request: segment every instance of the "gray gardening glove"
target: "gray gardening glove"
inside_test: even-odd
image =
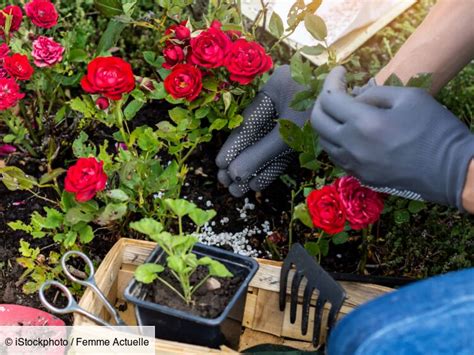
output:
[[[218,179],[225,186],[229,188],[230,193],[236,197],[240,197],[250,190],[259,191],[263,190],[284,172],[288,164],[294,157],[294,152],[284,142],[280,136],[277,120],[281,118],[290,120],[302,127],[309,118],[311,110],[302,112],[293,110],[289,107],[295,93],[305,89],[291,78],[289,65],[278,67],[268,81],[252,102],[243,112],[243,124],[232,132],[221,149],[216,159],[216,163],[219,168]]]
[[[346,93],[345,68],[337,67],[328,76],[312,113],[311,122],[315,130],[319,132],[321,144],[333,161],[366,184],[377,187],[387,186],[392,189],[406,193],[410,197],[420,197],[429,201],[456,206],[463,211],[461,196],[469,164],[474,154],[474,137],[463,123],[422,89],[384,86],[371,87],[355,98]]]

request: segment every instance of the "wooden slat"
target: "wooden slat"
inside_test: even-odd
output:
[[[257,296],[256,306],[252,329],[264,331],[277,336],[281,336],[284,313],[279,310],[279,294],[271,291],[260,289]]]
[[[242,352],[249,348],[262,344],[274,344],[287,346],[304,351],[314,351],[315,349],[310,342],[298,341],[292,340],[266,333],[247,328],[246,327],[240,339],[239,350]]]

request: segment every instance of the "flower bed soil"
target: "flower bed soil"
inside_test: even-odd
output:
[[[205,284],[198,289],[193,297],[193,302],[188,305],[170,289],[162,284],[159,280],[155,280],[152,284],[144,286],[147,293],[146,300],[178,310],[181,310],[199,316],[210,319],[218,317],[228,304],[229,300],[233,297],[242,282],[242,277],[238,276],[230,278],[214,278],[220,283],[220,287],[214,290],[209,290]],[[191,277],[191,285],[196,284],[208,274],[207,268],[200,266]],[[180,287],[177,281],[167,269],[159,275],[179,291]]]

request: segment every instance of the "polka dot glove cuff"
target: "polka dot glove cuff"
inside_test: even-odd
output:
[[[295,82],[291,77],[289,65],[277,68],[261,91],[243,113],[244,120],[241,126],[234,130],[223,145],[216,159],[216,163],[219,168],[218,179],[224,186],[228,187],[231,194],[237,197],[242,196],[250,190],[261,191],[267,187],[284,172],[288,165],[295,156],[293,150],[288,147],[280,137],[278,119],[282,118],[292,121],[301,127],[310,117],[311,109],[304,111],[295,111],[289,107],[296,92],[300,91],[304,88]]]

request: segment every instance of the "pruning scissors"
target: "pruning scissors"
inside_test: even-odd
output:
[[[95,272],[93,264],[89,257],[80,251],[67,251],[61,259],[61,266],[67,278],[72,281],[86,287],[90,287],[102,302],[113,317],[118,326],[124,326],[126,325],[115,308],[110,303],[102,292],[98,287],[94,278]],[[39,297],[42,305],[50,311],[59,314],[78,313],[101,325],[108,327],[113,327],[113,325],[80,307],[74,298],[70,290],[63,284],[57,281],[53,281],[49,280],[42,284],[39,290]],[[84,279],[80,279],[71,274],[67,267],[66,262],[71,255],[81,258],[87,265],[89,269],[89,275]],[[46,298],[44,293],[46,288],[51,286],[59,289],[67,299],[67,304],[64,308],[59,308],[50,303]]]

